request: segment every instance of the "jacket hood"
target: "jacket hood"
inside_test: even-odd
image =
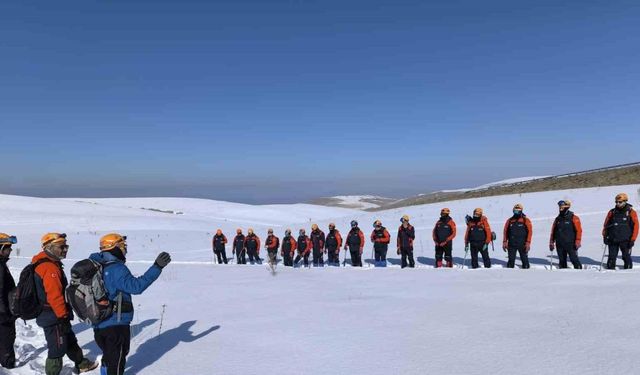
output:
[[[109,252],[101,252],[97,253],[94,253],[89,256],[89,260],[90,259],[99,263],[102,264],[115,262],[124,263],[123,261],[119,259]]]

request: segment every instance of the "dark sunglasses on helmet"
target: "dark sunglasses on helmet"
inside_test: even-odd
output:
[[[17,240],[16,236],[11,236],[9,237],[0,239],[0,244],[17,244]]]

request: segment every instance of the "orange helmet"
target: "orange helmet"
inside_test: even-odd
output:
[[[46,233],[41,239],[41,244],[43,248],[48,245],[53,244],[66,244],[66,238],[68,236],[64,233]]]
[[[625,193],[619,193],[621,194],[617,194],[615,198],[615,201],[619,201],[628,202],[628,195]]]
[[[318,225],[316,224],[312,224],[311,228],[312,230],[316,230],[318,229]]]
[[[100,251],[109,251],[113,249],[122,245],[126,246],[126,241],[127,237],[116,233],[111,233],[104,236],[100,239]]]
[[[518,203],[514,205],[513,209],[516,210],[523,210],[523,205],[519,203]]]
[[[477,208],[475,210],[474,208],[473,214],[475,217],[476,213],[480,218],[483,214],[483,209],[481,208]]]
[[[242,234],[242,229],[238,228],[236,231],[237,234]]]
[[[223,233],[221,229],[217,229],[216,234],[218,235],[222,235],[222,233]]]
[[[448,208],[443,208],[440,213],[442,215],[444,214],[449,215],[450,213],[450,209]]]

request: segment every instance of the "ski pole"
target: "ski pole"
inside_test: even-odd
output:
[[[549,256],[550,270],[553,270],[553,262],[552,253],[549,253]]]
[[[602,256],[601,261],[599,272],[602,271],[603,266],[604,262],[605,255],[607,247],[607,245],[605,244],[603,244],[603,252]]]
[[[159,330],[158,337],[161,334],[162,330],[163,321],[165,312],[166,304],[163,304],[162,307],[161,319],[160,320]]]
[[[465,269],[464,268],[466,264],[466,260],[469,250],[469,245],[468,245],[466,246],[465,247],[465,254],[463,259],[463,263],[462,264],[461,269]]]

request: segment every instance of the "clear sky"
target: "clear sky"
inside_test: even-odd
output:
[[[296,0],[162,1],[41,1],[5,0],[0,3],[0,160],[2,193],[44,196],[104,197],[131,196],[189,196],[257,203],[294,202],[327,195],[371,193],[397,197],[436,189],[466,187],[510,177],[553,174],[640,160],[640,1],[511,1],[401,1]]]

